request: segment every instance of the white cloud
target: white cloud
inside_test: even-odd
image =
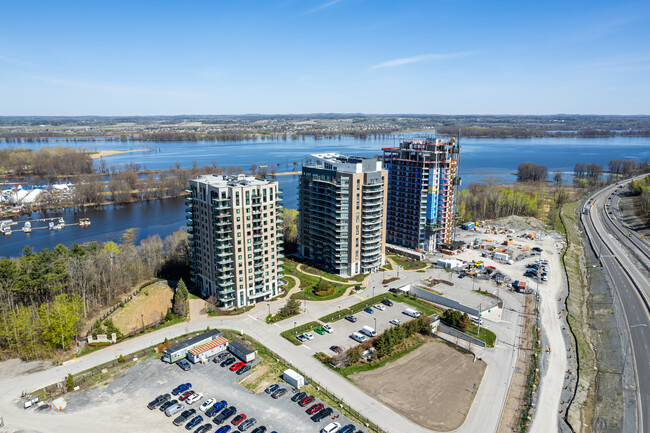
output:
[[[314,13],[330,7],[344,0],[330,0],[330,1],[313,8],[306,11],[302,13],[302,15]]]
[[[438,60],[442,60],[451,58],[467,56],[475,54],[475,52],[458,52],[460,53],[438,54],[428,54],[396,59],[384,62],[371,66],[370,69],[376,69],[399,66],[409,64],[433,61]]]

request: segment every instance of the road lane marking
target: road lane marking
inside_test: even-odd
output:
[[[277,327],[281,327],[276,323],[273,324]]]
[[[304,344],[301,346],[307,349],[307,350],[311,350],[310,347],[309,347]]]
[[[360,299],[365,301],[366,299],[356,294],[354,296],[358,297]]]
[[[641,326],[646,327],[647,327],[647,324],[641,323],[639,324],[631,325],[630,328],[641,327]]]
[[[254,317],[250,315],[247,316],[257,321],[258,320]]]

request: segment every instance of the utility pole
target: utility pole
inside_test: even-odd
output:
[[[143,317],[143,313],[141,313],[142,325],[142,331],[144,334],[145,329]]]
[[[477,335],[477,336],[480,335],[481,319],[481,315],[482,303],[479,304],[478,317]]]
[[[374,328],[376,332],[377,328],[376,321],[377,321],[376,317],[372,319],[374,319]]]

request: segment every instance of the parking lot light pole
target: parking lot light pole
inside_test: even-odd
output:
[[[376,321],[377,321],[376,317],[372,319],[374,319],[374,328],[376,332],[377,328]]]

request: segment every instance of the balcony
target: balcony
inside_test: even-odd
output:
[[[232,257],[231,259],[227,253],[224,258],[219,259],[215,260],[215,262],[217,265],[224,266],[233,263]]]

